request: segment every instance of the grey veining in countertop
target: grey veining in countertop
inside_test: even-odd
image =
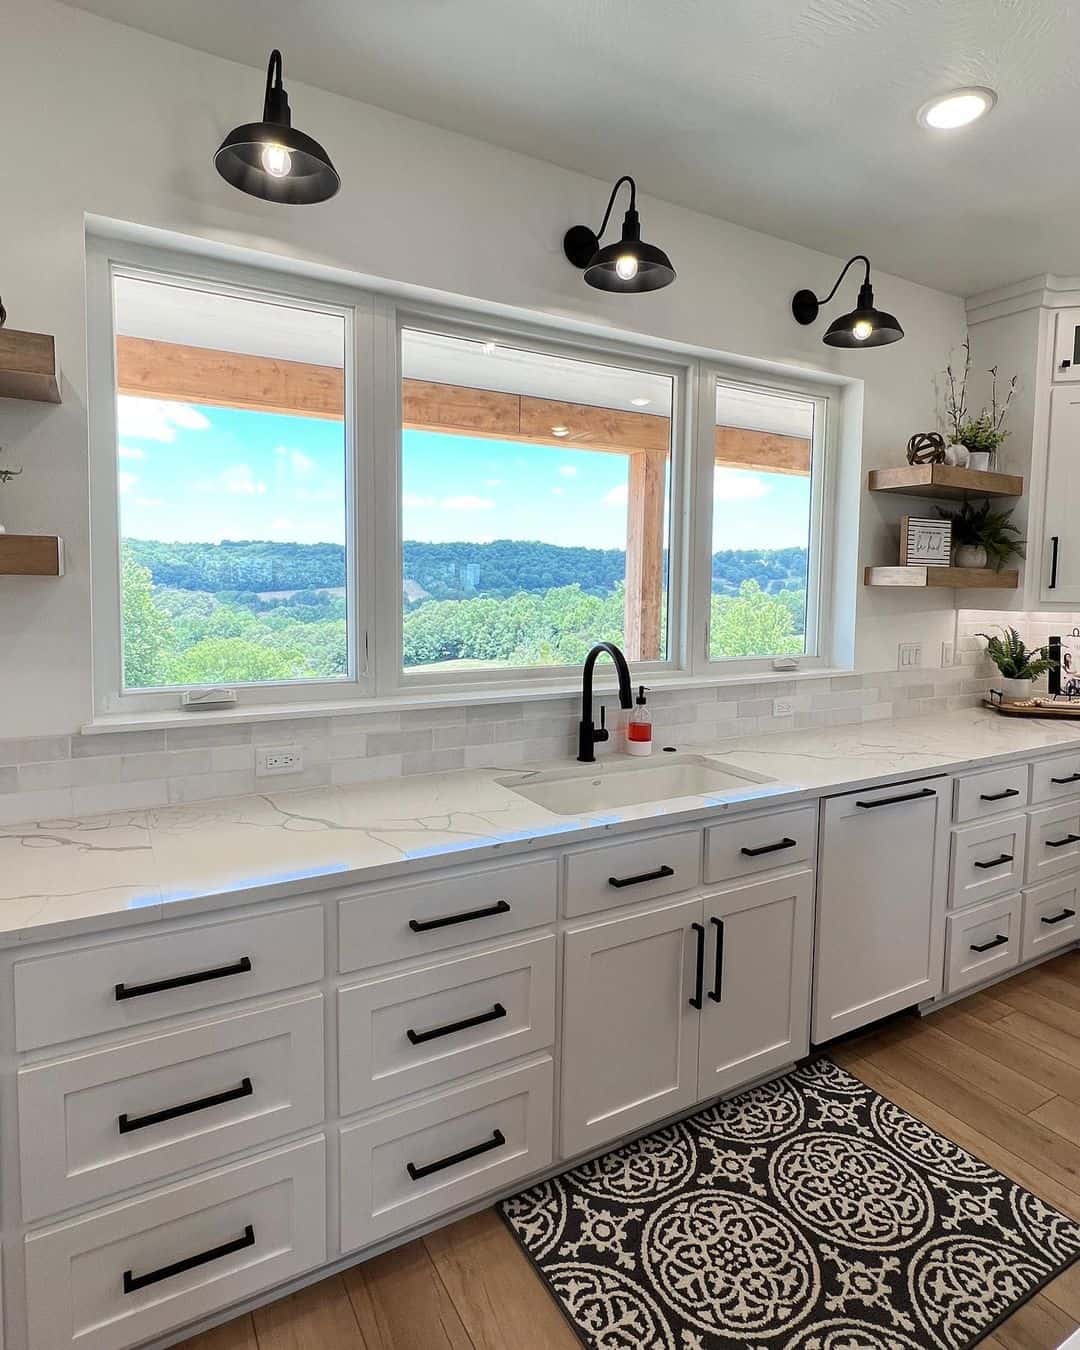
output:
[[[681,820],[816,797],[889,780],[989,763],[1004,757],[1080,747],[1080,722],[1006,719],[983,709],[970,709],[946,715],[768,735],[692,748],[771,780],[730,799],[699,797],[575,816],[559,816],[517,795],[505,783],[525,780],[538,770],[472,770],[354,786],[301,789],[78,820],[60,820],[0,829],[0,946],[89,932],[225,906],[417,872],[461,860],[522,853],[556,843],[588,841],[660,820]]]

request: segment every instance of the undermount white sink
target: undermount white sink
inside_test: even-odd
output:
[[[736,796],[756,786],[773,780],[702,756],[680,755],[642,763],[628,759],[616,764],[580,765],[575,768],[538,773],[526,779],[503,778],[498,781],[519,795],[555,813],[567,815],[697,796],[716,797]]]

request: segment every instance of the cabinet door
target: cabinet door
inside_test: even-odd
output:
[[[820,1043],[938,994],[942,983],[944,927],[944,850],[940,848],[942,804],[948,793],[948,779],[906,783],[832,798],[825,803],[818,880],[813,1021],[813,1040]]]
[[[561,1098],[561,1144],[563,1157],[585,1152],[692,1104],[697,1098],[699,1013],[689,1000],[695,996],[699,946],[704,958],[702,900],[696,897],[573,928],[565,934]]]
[[[1067,309],[1058,311],[1055,321],[1055,332],[1053,378],[1057,381],[1067,382],[1080,380],[1080,309]]]
[[[1050,603],[1080,601],[1080,538],[1076,531],[1077,512],[1080,508],[1080,388],[1064,387],[1052,391],[1047,473],[1046,519],[1042,553],[1041,592],[1043,600]],[[1029,545],[1029,558],[1034,560],[1039,554]]]
[[[784,876],[733,888],[705,897],[704,908],[707,933],[706,994],[701,1021],[699,1060],[699,1097],[714,1096],[775,1068],[789,1064],[808,1052],[812,929],[813,873],[807,868]]]

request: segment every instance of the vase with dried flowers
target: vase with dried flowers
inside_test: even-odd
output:
[[[1009,434],[1005,423],[1018,383],[1018,378],[1015,374],[1008,383],[1003,399],[999,397],[997,389],[998,366],[990,367],[987,372],[991,377],[991,404],[973,415],[968,404],[968,381],[971,370],[970,340],[965,339],[963,368],[958,375],[951,362],[946,366],[945,413],[950,444],[947,451],[948,461],[960,466],[980,470],[990,470],[995,456]]]
[[[23,472],[21,468],[14,468],[0,467],[0,485],[6,484]],[[0,522],[0,533],[4,533],[5,529],[4,525]],[[0,453],[3,453],[3,447],[0,447]]]

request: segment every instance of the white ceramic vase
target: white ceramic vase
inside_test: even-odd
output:
[[[991,454],[987,451],[970,451],[968,458],[968,468],[974,471],[989,472],[991,465]]]
[[[954,547],[954,565],[958,567],[978,569],[986,568],[988,563],[988,557],[985,547],[978,545],[965,544]]]
[[[999,676],[998,681],[998,687],[1005,698],[1011,700],[1025,700],[1031,697],[1033,684],[1032,679],[1022,679]]]

